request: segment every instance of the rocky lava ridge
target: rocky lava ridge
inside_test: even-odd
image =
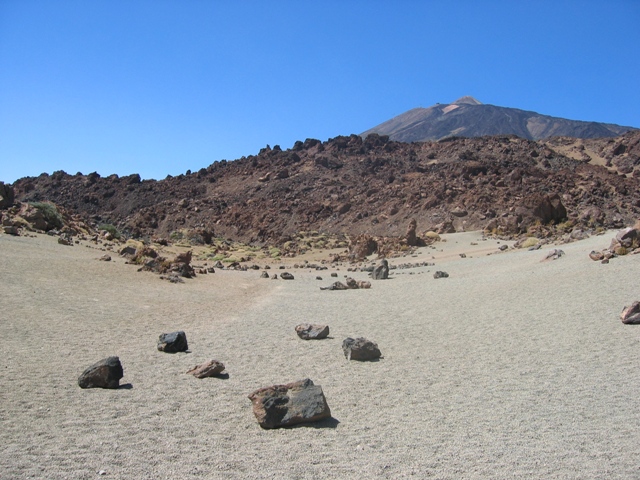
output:
[[[437,142],[403,143],[375,134],[363,138],[357,135],[335,137],[325,142],[309,139],[288,149],[265,147],[258,154],[232,161],[220,161],[198,171],[160,180],[141,180],[140,175],[102,177],[96,173],[70,175],[62,171],[19,179],[12,185],[17,202],[51,201],[95,224],[111,223],[124,233],[137,238],[173,238],[188,234],[208,244],[214,236],[259,245],[279,245],[292,240],[299,231],[314,231],[337,234],[403,237],[411,220],[416,219],[419,233],[431,230],[442,232],[484,229],[492,233],[514,236],[526,234],[551,235],[576,229],[617,228],[632,224],[640,217],[640,133],[636,131],[615,138],[589,140],[587,147],[573,139],[533,141],[511,136],[448,139]],[[589,153],[595,152],[606,165],[596,165]]]

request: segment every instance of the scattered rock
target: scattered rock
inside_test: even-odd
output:
[[[329,325],[311,324],[300,324],[295,327],[295,331],[300,338],[304,340],[318,339],[322,339],[326,338],[329,334]]]
[[[123,376],[123,369],[120,361],[117,356],[111,356],[99,361],[86,369],[78,378],[78,385],[82,388],[102,388],[115,389],[119,387],[119,381]]]
[[[58,238],[57,243],[63,245],[68,246],[72,246],[73,243],[72,242],[68,237],[61,236],[59,237]]]
[[[346,358],[349,360],[354,360],[365,361],[377,359],[381,357],[381,353],[376,343],[373,342],[365,338],[361,337],[354,339],[349,337],[343,341],[342,348]]]
[[[171,353],[184,352],[188,350],[188,345],[186,335],[184,331],[177,331],[170,333],[164,333],[159,336],[159,340],[157,344],[157,348],[159,351],[163,351],[167,353]]]
[[[290,273],[288,272],[284,272],[280,274],[280,277],[285,280],[294,280],[294,276]]]
[[[640,301],[636,301],[631,304],[633,305],[624,308],[620,316],[623,324],[640,324]]]
[[[415,219],[412,219],[409,224],[405,235],[405,240],[409,246],[415,246],[418,244],[417,239],[416,233],[417,223]]]
[[[4,226],[3,229],[5,234],[16,236],[19,236],[19,231],[17,227],[13,226]]]
[[[248,396],[253,405],[253,411],[259,424],[262,428],[269,429],[316,421],[331,417],[331,412],[321,387],[314,384],[312,380],[307,379],[283,385],[275,385],[258,389]]]
[[[375,267],[371,275],[373,280],[381,280],[388,279],[389,275],[389,270],[388,261],[385,259],[383,259],[380,265]]]
[[[437,271],[433,274],[433,278],[435,279],[442,278],[448,278],[449,276],[450,275],[446,272],[442,271]]]
[[[595,251],[591,251],[589,255],[590,258],[595,261],[599,261],[603,260],[604,256],[605,255],[601,252]]]
[[[103,254],[98,260],[102,261],[106,261],[108,262],[112,260],[111,256],[108,254]]]
[[[550,260],[555,260],[565,255],[564,251],[563,251],[559,249],[554,249],[549,252],[548,252],[546,256],[541,260],[542,262]]]
[[[269,273],[265,271],[264,270],[261,274],[260,278],[264,278],[268,279],[269,277]]]
[[[320,287],[321,290],[346,290],[349,288],[341,282],[339,281],[334,282],[334,283],[327,287]]]
[[[221,374],[225,370],[225,366],[223,363],[216,360],[210,360],[202,364],[196,365],[185,373],[194,375],[197,378],[203,378],[216,376]]]

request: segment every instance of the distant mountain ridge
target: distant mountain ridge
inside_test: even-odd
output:
[[[427,108],[414,108],[374,127],[360,134],[364,137],[372,133],[389,136],[391,140],[405,142],[433,141],[455,136],[471,138],[492,135],[505,135],[512,134],[530,140],[538,140],[561,136],[579,138],[592,138],[615,137],[637,128],[604,123],[572,120],[540,114],[536,112],[484,104],[470,96],[465,96],[449,104],[437,104]]]

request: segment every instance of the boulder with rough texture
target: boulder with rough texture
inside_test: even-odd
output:
[[[216,376],[221,374],[225,370],[225,366],[222,362],[215,360],[210,360],[202,364],[197,365],[190,369],[185,373],[191,374],[197,378],[203,378]]]
[[[361,361],[374,360],[381,357],[381,353],[376,343],[373,342],[365,338],[361,337],[355,339],[348,337],[343,341],[342,348],[346,358],[349,360],[357,360]]]
[[[446,272],[442,271],[436,271],[433,276],[435,278],[433,279],[444,278],[448,278],[449,276],[450,275]]]
[[[288,272],[284,272],[280,274],[280,277],[285,280],[294,280],[294,276],[290,273]]]
[[[632,305],[624,308],[620,316],[623,324],[640,324],[640,301],[635,301]]]
[[[318,339],[322,339],[326,338],[329,334],[329,325],[309,324],[300,324],[295,327],[296,334],[301,338],[305,340]]]
[[[331,417],[331,412],[321,387],[314,384],[311,379],[303,380],[283,385],[275,385],[258,389],[247,397],[253,402],[253,411],[260,426],[267,429],[290,426],[297,424],[313,422]]]
[[[615,237],[615,241],[625,248],[630,248],[638,246],[639,235],[637,229],[629,227],[621,230],[617,233]]]
[[[117,356],[111,356],[100,361],[87,368],[78,378],[78,385],[82,388],[104,388],[115,389],[119,387],[119,381],[123,376],[123,369],[120,361]]]
[[[383,259],[380,265],[376,266],[372,272],[372,279],[377,280],[381,280],[388,279],[389,273],[388,261],[385,259]]]
[[[186,335],[184,331],[178,331],[170,333],[164,333],[160,335],[157,345],[158,350],[168,353],[172,353],[183,352],[188,350],[188,345]]]

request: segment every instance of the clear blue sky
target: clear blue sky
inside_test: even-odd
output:
[[[0,179],[5,182],[55,171],[126,175],[139,172],[143,178],[161,178],[203,168],[220,159],[230,160],[256,153],[267,144],[290,148],[294,142],[308,137],[322,139],[361,132],[411,108],[449,102],[468,94],[485,103],[518,108],[578,120],[591,120],[640,127],[640,0],[550,1],[314,1],[114,0],[0,0]]]

